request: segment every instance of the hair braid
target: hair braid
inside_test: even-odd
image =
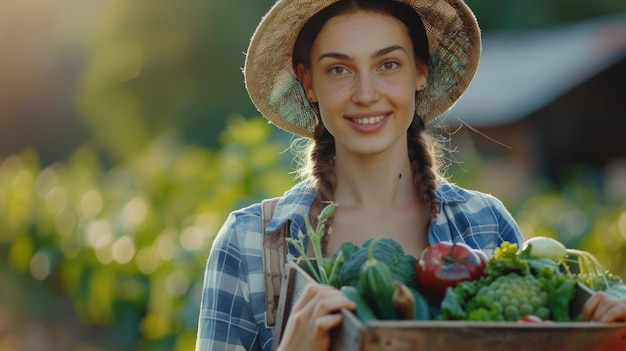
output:
[[[438,174],[439,168],[434,147],[436,143],[426,131],[424,121],[416,114],[407,132],[409,156],[414,177],[414,181],[417,191],[420,200],[425,207],[426,211],[430,218],[434,220],[437,216],[439,212],[439,204],[436,189],[439,179]]]
[[[317,224],[317,217],[325,205],[334,201],[334,193],[336,186],[336,179],[334,167],[335,145],[334,138],[327,130],[321,122],[317,126],[313,138],[314,142],[310,153],[311,173],[316,182],[317,191],[309,213],[309,219],[314,228]],[[322,237],[322,253],[326,256],[328,243],[328,232]],[[327,222],[327,228],[329,228],[333,218],[332,215]]]

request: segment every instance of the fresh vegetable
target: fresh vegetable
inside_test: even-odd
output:
[[[299,231],[297,240],[290,238],[286,238],[286,241],[294,246],[299,253],[301,258],[308,267],[311,274],[316,281],[321,284],[329,284],[329,272],[327,270],[330,265],[332,271],[333,264],[329,265],[326,258],[322,255],[321,242],[324,232],[325,223],[335,211],[336,205],[332,203],[324,208],[318,217],[318,222],[316,227],[314,230],[307,216],[304,218],[308,236],[310,238],[314,252],[316,261],[316,265],[307,257],[305,248],[306,238],[305,234],[301,231]]]
[[[489,260],[488,256],[481,250],[474,249],[473,253],[474,252],[480,259],[483,272],[485,270],[483,269],[487,267],[486,266]]]
[[[372,308],[379,319],[393,320],[397,319],[393,304],[393,297],[396,287],[393,275],[387,264],[376,259],[373,254],[376,242],[379,238],[375,238],[368,249],[368,258],[361,267],[359,274],[359,283],[367,302]]]
[[[395,289],[394,293],[392,297],[392,303],[396,316],[398,320],[415,320],[415,300],[414,296],[409,287],[402,283],[396,280],[395,285]]]
[[[430,307],[424,296],[415,289],[407,286],[399,281],[396,281],[396,288],[392,300],[397,319],[402,320],[430,320]]]
[[[569,304],[575,293],[576,280],[560,271],[555,262],[545,258],[532,258],[519,254],[518,245],[505,242],[494,251],[494,255],[489,261],[484,271],[485,275],[474,281],[461,282],[455,287],[447,290],[441,305],[442,319],[495,321],[503,320],[514,321],[527,314],[533,314],[543,319],[550,319],[556,321],[576,320],[580,316],[569,316]]]
[[[595,291],[604,290],[611,290],[622,285],[621,279],[607,271],[594,255],[585,251],[566,248],[562,243],[549,237],[538,236],[526,240],[523,246],[521,256],[531,258],[542,258],[549,259],[559,265],[560,269],[571,276],[576,277],[579,281]]]
[[[356,304],[355,314],[362,322],[366,322],[372,320],[377,320],[376,316],[365,299],[361,291],[357,287],[351,286],[344,286],[339,289],[351,300]]]
[[[361,320],[366,321],[373,318],[396,319],[393,296],[396,291],[396,278],[399,283],[408,288],[405,283],[412,288],[416,286],[415,269],[416,258],[405,254],[401,246],[396,240],[381,237],[367,240],[361,248],[349,242],[343,243],[340,248],[330,259],[323,257],[321,247],[321,240],[324,234],[324,225],[336,208],[333,203],[324,208],[318,217],[317,227],[313,228],[308,219],[305,218],[307,233],[299,232],[297,238],[287,238],[287,242],[293,245],[300,254],[300,260],[306,264],[311,275],[318,283],[334,286],[342,291],[357,304],[356,314]],[[417,305],[412,301],[421,296],[417,291],[403,290],[401,295],[396,296],[397,307],[401,308],[399,312],[405,312],[423,319],[428,319],[428,306],[421,297]],[[315,256],[315,263],[306,256],[306,237],[310,238]],[[411,303],[411,307],[405,308],[399,307],[404,303]]]
[[[477,252],[465,243],[439,242],[423,250],[417,261],[416,270],[416,274],[418,282],[427,291],[436,295],[443,295],[448,287],[453,287],[457,284],[464,281],[471,281],[479,278],[483,273],[485,266],[485,262]]]
[[[330,260],[326,260],[324,264],[324,269],[326,270],[328,277],[328,284],[337,288],[343,286],[341,276],[341,268],[346,260],[348,260],[354,252],[356,252],[359,248],[354,244],[350,242],[344,242]]]
[[[405,254],[401,245],[393,239],[382,237],[366,240],[362,247],[355,251],[349,252],[352,250],[341,248],[344,253],[344,261],[340,268],[339,277],[339,281],[334,286],[350,285],[355,286],[359,284],[359,276],[361,268],[368,258],[370,247],[373,247],[372,252],[373,257],[380,262],[386,264],[390,269],[394,279],[400,281],[410,287],[417,287],[415,270],[416,264],[416,258],[410,255]]]
[[[542,291],[540,280],[531,275],[522,276],[516,273],[510,273],[506,275],[497,277],[488,285],[484,285],[480,288],[475,296],[468,304],[468,306],[477,305],[482,305],[491,313],[495,311],[497,313],[495,319],[505,321],[517,321],[521,316],[533,314],[538,316],[539,318],[546,319],[550,317],[550,311],[548,305],[548,292]],[[475,311],[483,312],[482,308],[477,308],[469,314],[468,319],[482,319],[482,315],[474,316]]]
[[[430,307],[426,298],[415,288],[409,287],[409,289],[413,295],[415,303],[415,307],[414,320],[430,320]]]
[[[519,245],[507,242],[503,242],[500,247],[497,247],[494,251],[494,255],[487,265],[484,272],[488,276],[493,277],[506,274],[510,272],[518,272],[522,275],[526,275],[531,274],[531,266],[530,262],[535,260],[529,260],[518,254]],[[542,264],[550,266],[554,269],[558,269],[558,267],[553,261],[546,259],[537,259]]]
[[[566,247],[558,241],[554,239],[546,237],[538,236],[529,239],[525,241],[522,250],[528,250],[528,256],[534,258],[546,258],[550,259],[556,263],[561,263],[566,257],[568,253]]]
[[[548,324],[553,322],[549,320],[544,320],[537,316],[533,315],[527,315],[520,317],[517,322],[522,323],[543,323]]]

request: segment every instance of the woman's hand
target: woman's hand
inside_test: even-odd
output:
[[[307,350],[328,350],[330,343],[330,330],[342,323],[342,315],[336,312],[343,308],[354,310],[355,304],[336,288],[327,285],[317,284],[310,284],[305,289],[303,293],[293,307],[290,315],[280,344],[278,350],[298,350],[302,351]]]
[[[584,305],[582,311],[584,321],[607,322],[626,322],[626,299],[619,299],[612,297],[601,291],[594,294]]]

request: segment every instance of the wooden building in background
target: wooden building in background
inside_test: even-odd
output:
[[[466,92],[443,121],[453,130],[463,123],[476,129],[478,133],[465,126],[452,137],[460,146],[461,152],[468,147],[476,151],[485,162],[487,169],[481,182],[501,196],[518,197],[536,179],[547,179],[558,185],[567,180],[573,168],[585,167],[594,172],[609,197],[626,200],[626,13],[552,29],[523,33],[515,32],[484,34],[482,59],[475,78]]]

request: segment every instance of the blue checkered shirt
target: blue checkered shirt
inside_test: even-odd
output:
[[[259,203],[231,213],[214,239],[205,272],[196,346],[196,351],[223,350],[257,350],[270,351],[272,343],[272,330],[265,325],[265,295],[262,256],[261,220],[261,207]],[[443,183],[436,189],[440,204],[440,213],[429,229],[428,236],[430,245],[442,241],[452,241],[463,242],[474,248],[480,248],[489,255],[504,241],[521,244],[523,240],[522,234],[511,215],[497,198],[480,192],[467,190],[449,183]],[[274,215],[266,229],[271,234],[287,221],[291,221],[290,233],[294,238],[300,229],[305,233],[304,216],[308,215],[315,191],[306,180],[287,191],[275,207]],[[298,254],[290,245],[288,258],[295,258]]]

